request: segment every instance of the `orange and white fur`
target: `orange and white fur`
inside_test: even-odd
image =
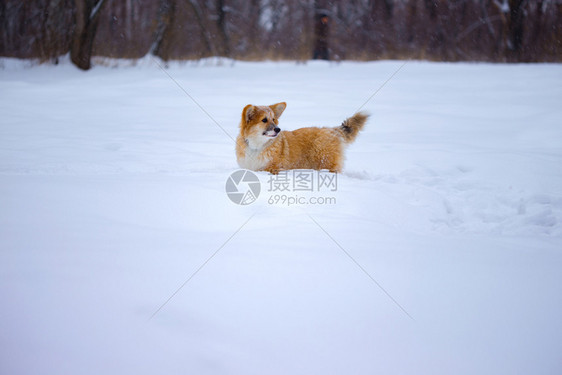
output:
[[[347,119],[338,127],[329,128],[310,127],[302,128],[292,131],[281,131],[278,125],[278,120],[286,107],[286,102],[282,102],[268,106],[261,106],[247,105],[243,110],[240,125],[240,131],[236,143],[236,152],[238,164],[243,168],[256,171],[267,171],[276,175],[280,170],[301,169],[313,169],[317,170],[326,169],[332,172],[341,172],[343,166],[345,146],[354,141],[368,118],[367,114],[359,112]]]

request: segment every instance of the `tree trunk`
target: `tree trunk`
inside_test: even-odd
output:
[[[249,21],[250,28],[250,33],[248,36],[250,39],[252,44],[257,44],[260,37],[259,32],[260,28],[259,26],[259,22],[261,15],[261,9],[260,0],[251,0],[250,11],[251,17]]]
[[[91,67],[91,59],[93,44],[95,38],[100,12],[105,0],[75,0],[76,7],[75,24],[75,28],[72,39],[71,48],[71,60],[77,67],[83,70],[89,70]]]
[[[503,0],[501,4],[498,0],[493,2],[500,10],[502,18],[502,35],[504,42],[505,57],[509,60],[513,60],[518,61],[521,57],[523,43],[524,29],[525,7],[528,0]]]
[[[216,4],[217,18],[217,25],[221,38],[221,48],[220,48],[222,56],[226,57],[230,57],[230,43],[228,35],[226,28],[226,13],[225,9],[224,0],[217,0]]]
[[[314,44],[313,59],[319,59],[328,60],[330,59],[329,52],[329,19],[324,1],[318,0],[314,0],[315,17]]]
[[[196,0],[189,0],[189,4],[190,4],[193,11],[199,27],[201,40],[205,46],[206,54],[204,53],[202,57],[209,54],[213,54],[213,50],[211,41],[207,33],[207,28],[204,22],[202,10]]]
[[[160,0],[159,15],[157,30],[154,35],[154,40],[150,49],[149,53],[160,58],[165,61],[170,60],[170,52],[168,46],[170,42],[171,30],[173,24],[175,9],[175,0]]]
[[[518,59],[521,55],[521,51],[523,43],[524,25],[524,7],[526,3],[526,0],[510,0],[510,8],[508,32],[509,32],[510,42],[511,45],[509,46],[514,58]]]

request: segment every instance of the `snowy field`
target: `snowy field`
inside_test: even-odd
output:
[[[31,67],[5,58],[0,67],[0,374],[562,374],[562,65],[448,64],[392,61],[369,63],[204,63],[172,64],[165,72],[149,60],[134,67],[97,67],[85,74],[68,64]],[[279,125],[286,130],[310,125],[337,126],[382,87],[362,108],[372,114],[365,130],[349,148],[343,174],[338,175],[336,190],[282,193],[287,198],[306,197],[297,204],[283,204],[267,172],[257,173],[262,184],[258,201],[242,207],[231,202],[225,192],[226,179],[237,169],[233,142],[242,108],[247,104],[289,103]],[[311,198],[330,201],[309,205]]]

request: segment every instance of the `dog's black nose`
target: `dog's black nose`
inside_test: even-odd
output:
[[[278,133],[282,130],[278,127],[277,127],[273,129],[275,130],[274,131],[277,133]]]

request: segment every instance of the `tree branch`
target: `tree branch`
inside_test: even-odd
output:
[[[99,0],[96,5],[94,5],[90,14],[89,19],[90,21],[94,19],[100,10],[105,0]]]

